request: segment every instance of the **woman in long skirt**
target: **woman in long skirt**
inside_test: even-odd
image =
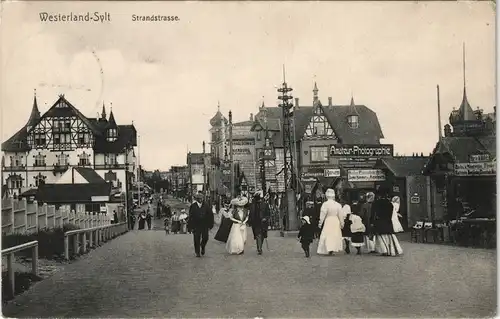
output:
[[[221,220],[219,228],[215,236],[214,237],[215,240],[225,243],[227,242],[229,235],[233,223],[230,219],[230,218],[232,214],[230,211],[231,207],[230,209],[229,204],[224,205],[220,210]]]
[[[141,230],[145,229],[146,218],[146,214],[143,210],[139,216],[139,218],[138,229]]]
[[[375,200],[372,207],[373,213],[373,221],[375,237],[375,248],[377,252],[384,256],[396,256],[401,255],[403,251],[397,238],[394,232],[392,221],[393,206],[389,198],[389,191],[388,187],[380,187],[378,191],[379,193],[379,199]]]
[[[393,228],[395,233],[404,232],[404,230],[399,220],[400,216],[401,218],[403,216],[399,213],[400,207],[400,199],[398,196],[394,196],[392,199],[393,211],[392,216],[392,220]]]
[[[342,229],[344,223],[341,205],[335,201],[335,191],[332,189],[328,189],[325,195],[328,200],[322,204],[320,211],[319,227],[323,227],[320,236],[318,244],[317,253],[324,255],[333,255],[334,252],[339,252],[343,250],[342,235],[341,229]]]
[[[344,243],[344,250],[348,255],[350,252],[350,246],[352,233],[351,232],[351,227],[350,227],[352,223],[350,218],[352,213],[350,205],[346,204],[342,207],[342,210],[344,222],[342,230],[342,236]]]
[[[376,253],[375,246],[373,230],[371,226],[372,220],[372,205],[375,199],[375,194],[372,192],[368,192],[366,195],[366,203],[363,204],[361,210],[361,215],[362,221],[366,228],[364,239],[365,246],[369,253]]]
[[[237,207],[230,219],[233,223],[231,229],[226,245],[226,251],[230,254],[236,254],[238,255],[243,254],[247,236],[246,224],[248,220],[248,210],[244,208],[248,201],[247,197],[240,197],[235,199],[230,203]]]

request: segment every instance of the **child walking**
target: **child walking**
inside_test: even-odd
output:
[[[310,245],[313,241],[315,233],[315,229],[313,225],[312,226],[310,221],[309,216],[303,216],[301,220],[302,221],[302,225],[299,231],[298,237],[303,249],[305,253],[305,257],[309,258],[310,256]]]
[[[361,255],[361,248],[364,244],[364,235],[366,231],[366,228],[362,221],[361,217],[354,213],[351,213],[350,216],[351,226],[350,224],[351,238],[351,245],[357,249],[357,255]]]

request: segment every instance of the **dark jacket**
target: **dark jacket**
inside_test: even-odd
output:
[[[299,231],[298,238],[300,238],[300,242],[304,244],[308,244],[312,243],[314,238],[315,228],[313,225],[306,223],[301,226]]]
[[[372,202],[365,202],[361,207],[360,215],[359,216],[361,217],[362,221],[366,228],[366,233],[370,234],[369,233],[371,232],[372,212]]]
[[[200,206],[195,202],[190,206],[189,213],[188,223],[187,227],[189,231],[196,230],[212,229],[214,225],[214,216],[212,211],[206,203],[204,203]]]
[[[373,233],[381,235],[386,234],[393,234],[394,232],[393,228],[392,219],[393,206],[390,200],[386,198],[381,198],[374,201],[372,205],[372,209],[371,224],[373,224]]]
[[[248,223],[252,228],[253,233],[255,238],[258,234],[262,234],[267,239],[267,232],[269,223],[270,215],[270,210],[268,204],[264,200],[260,199],[254,199],[250,206]]]

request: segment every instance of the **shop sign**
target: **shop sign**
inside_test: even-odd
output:
[[[460,176],[492,176],[496,175],[496,162],[481,162],[479,163],[456,163],[454,168],[455,172],[455,175]]]
[[[411,204],[419,204],[420,202],[420,197],[418,196],[412,196],[410,199]]]
[[[364,158],[369,157],[373,158],[386,157],[392,157],[393,155],[394,148],[392,144],[336,144],[330,146],[330,157],[360,157]]]
[[[324,169],[324,177],[340,177],[340,169]]]
[[[358,170],[348,170],[348,181],[353,182],[366,182],[381,181],[385,181],[385,175],[383,171],[384,170],[376,169],[360,169]]]
[[[469,162],[474,163],[485,162],[489,162],[490,160],[490,155],[488,154],[471,154],[469,158]]]

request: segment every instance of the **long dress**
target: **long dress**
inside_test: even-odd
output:
[[[393,228],[395,233],[404,232],[404,230],[399,220],[398,214],[399,212],[400,204],[398,203],[394,203],[394,202],[392,203],[393,207],[392,220]]]
[[[139,217],[139,221],[138,230],[142,230],[145,229],[146,216],[141,214]]]
[[[225,243],[227,242],[231,229],[233,222],[229,219],[230,215],[228,211],[223,208],[222,207],[220,211],[221,217],[221,222],[218,230],[215,236],[214,237],[215,240]]]
[[[230,254],[239,254],[243,253],[246,241],[247,235],[247,231],[245,223],[241,224],[233,221],[233,222],[226,245],[226,251]],[[245,209],[239,208],[233,213],[233,218],[239,221],[244,222],[247,218],[247,214]]]
[[[328,254],[331,252],[339,252],[343,250],[342,232],[341,232],[343,221],[342,206],[334,200],[330,199],[321,205],[320,214],[319,226],[323,228],[319,240],[317,251],[318,254]]]
[[[374,212],[373,219],[375,238],[375,250],[382,255],[391,256],[397,256],[402,254],[403,250],[394,232],[392,221],[393,206],[389,199],[382,198],[374,201],[372,208]]]

